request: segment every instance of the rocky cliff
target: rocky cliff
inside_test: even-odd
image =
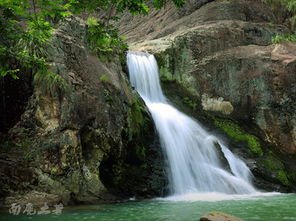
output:
[[[100,60],[89,51],[86,38],[86,24],[82,20],[71,17],[62,22],[55,32],[49,52],[52,72],[56,73],[63,78],[42,79],[45,76],[24,77],[19,85],[12,83],[7,79],[1,80],[1,97],[6,101],[1,103],[1,123],[6,126],[1,127],[0,158],[0,196],[5,205],[9,205],[15,202],[23,204],[29,202],[36,204],[62,202],[66,204],[110,201],[132,197],[151,197],[165,194],[167,182],[164,167],[164,161],[150,116],[143,102],[128,84],[124,66],[117,55]],[[208,130],[224,138],[233,151],[247,162],[256,178],[255,183],[259,188],[267,190],[295,191],[296,177],[295,92],[296,48],[295,44],[272,44],[272,36],[290,32],[285,26],[278,24],[273,12],[260,1],[242,0],[188,0],[185,6],[178,10],[169,3],[161,11],[153,11],[147,16],[132,17],[126,13],[118,23],[121,34],[125,35],[131,50],[147,50],[155,54],[159,63],[162,85],[167,95],[175,105],[204,124]]]
[[[132,19],[127,15],[120,20],[121,33],[126,36],[132,50],[146,50],[155,54],[158,59],[162,82],[168,96],[182,109],[207,125],[208,129],[225,137],[231,145],[234,151],[246,160],[256,176],[256,183],[259,188],[274,190],[295,190],[296,176],[295,172],[296,138],[295,140],[296,122],[295,110],[296,106],[296,45],[292,43],[280,44],[272,44],[272,39],[274,35],[290,33],[286,26],[277,23],[277,19],[272,10],[260,1],[248,1],[242,0],[228,1],[188,1],[182,9],[177,10],[173,5],[169,4],[161,11],[154,11],[147,17],[140,17]]]
[[[20,109],[25,109],[20,114],[20,119],[7,133],[3,133],[1,141],[0,176],[1,196],[5,204],[18,203],[24,204],[28,202],[36,204],[45,202],[52,203],[60,201],[65,204],[109,201],[136,196],[143,196],[148,197],[161,195],[166,183],[162,164],[163,160],[158,145],[153,125],[148,112],[139,96],[134,92],[128,84],[126,75],[123,71],[118,55],[114,55],[112,60],[106,58],[103,62],[89,52],[86,37],[86,24],[80,19],[71,17],[61,24],[55,32],[49,52],[51,71],[61,76],[63,80],[47,79],[43,76],[36,76],[29,90],[24,91],[22,96],[27,95]],[[7,111],[7,118],[12,118],[15,113]]]

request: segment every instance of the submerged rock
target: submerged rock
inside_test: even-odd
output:
[[[228,214],[220,212],[211,212],[205,215],[200,218],[200,221],[244,221],[241,219]]]

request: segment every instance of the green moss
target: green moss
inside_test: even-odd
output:
[[[197,107],[197,103],[188,97],[184,97],[183,99],[183,103],[189,107],[193,110],[195,111]]]
[[[284,185],[286,186],[290,186],[291,184],[289,180],[285,171],[284,170],[280,170],[278,171],[276,176],[279,181]]]
[[[295,185],[296,181],[296,171],[289,171],[288,175],[288,179],[294,183]]]
[[[137,146],[136,149],[136,154],[138,159],[142,161],[145,161],[146,157],[146,151],[145,147],[141,146]]]
[[[296,42],[296,35],[294,34],[291,34],[287,35],[276,35],[272,38],[272,42],[273,44],[277,44],[287,42]]]
[[[291,174],[287,175],[287,174],[285,171],[285,167],[283,163],[271,152],[269,152],[265,159],[261,162],[263,162],[263,164],[270,174],[271,173],[275,174],[277,180],[281,182],[282,184],[286,186],[290,186],[291,184],[289,180],[290,177],[292,181],[293,179],[291,176]]]
[[[271,152],[269,153],[268,153],[267,157],[262,161],[264,166],[270,171],[273,171],[280,170],[284,169],[284,166],[282,162]]]
[[[176,82],[176,78],[174,76],[174,68],[171,64],[170,59],[170,55],[166,55],[162,54],[163,55],[156,55],[156,58],[159,66],[160,78],[161,82],[165,83],[172,82]]]
[[[161,82],[166,83],[172,82],[176,82],[176,80],[172,77],[173,76],[167,73],[169,72],[166,72],[166,68],[162,67],[160,69],[160,78]]]
[[[130,105],[130,109],[128,115],[128,125],[129,139],[131,140],[134,135],[138,135],[143,127],[145,123],[145,118],[143,114],[143,113],[145,110],[143,105],[140,101],[140,100],[137,99]]]
[[[229,120],[224,120],[217,118],[214,121],[215,126],[219,128],[225,132],[229,137],[236,141],[241,142],[246,142],[251,153],[257,156],[262,156],[263,154],[263,152],[259,141],[257,137],[246,132],[236,124],[233,122]]]
[[[109,78],[107,74],[104,74],[99,77],[101,78],[99,78],[102,83],[108,83],[109,82]]]

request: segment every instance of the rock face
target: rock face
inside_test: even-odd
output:
[[[242,221],[242,220],[238,218],[231,215],[220,212],[211,212],[205,215],[200,218],[200,221]]]
[[[248,1],[237,0],[233,1],[205,1],[187,2],[186,8],[191,10],[177,10],[171,5],[159,12],[152,12],[146,23],[144,18],[137,19],[129,26],[120,24],[121,32],[125,34],[133,50],[146,50],[155,54],[158,60],[162,82],[167,94],[175,103],[188,112],[202,121],[211,129],[216,128],[229,138],[229,142],[236,152],[246,159],[252,169],[260,188],[279,190],[276,184],[281,184],[291,190],[295,187],[296,179],[295,171],[296,143],[295,135],[296,127],[296,45],[292,43],[280,44],[272,44],[272,37],[277,34],[288,33],[287,27],[275,23],[276,19],[271,10],[259,1]],[[258,180],[263,177],[263,181]]]
[[[49,54],[50,54],[52,71],[62,77],[63,81],[59,82],[44,81],[42,77],[34,80],[34,91],[19,122],[9,132],[5,141],[1,142],[1,153],[0,166],[1,197],[12,195],[5,201],[10,204],[14,199],[18,201],[20,194],[26,194],[23,198],[36,195],[30,190],[35,190],[49,194],[51,198],[64,203],[76,203],[114,200],[122,197],[143,196],[148,197],[161,195],[166,182],[162,162],[162,158],[149,114],[139,96],[130,89],[118,58],[115,55],[112,61],[101,61],[88,52],[86,40],[86,26],[84,22],[76,18],[70,18],[56,30]],[[33,199],[41,199],[42,193]]]
[[[36,77],[30,87],[31,79],[25,79],[25,85],[17,85],[18,92],[1,81],[2,97],[18,100],[17,109],[1,107],[1,112],[10,118],[1,116],[1,123],[6,126],[1,128],[0,133],[0,196],[7,205],[15,202],[25,204],[32,199],[37,204],[47,198],[53,204],[60,201],[64,203],[85,203],[114,200],[131,197],[146,197],[159,196],[166,193],[167,180],[165,176],[164,162],[153,125],[148,112],[139,96],[128,85],[127,80],[117,56],[103,62],[89,52],[86,37],[86,24],[77,18],[70,18],[57,29],[49,52],[52,71],[63,77],[45,81],[41,76]],[[162,83],[166,93],[176,105],[202,122],[211,130],[227,138],[233,151],[245,159],[256,177],[256,186],[269,190],[294,191],[296,182],[295,113],[296,87],[295,77],[296,63],[295,44],[272,45],[271,41],[273,34],[289,32],[285,26],[274,24],[276,19],[272,12],[259,1],[233,0],[235,1],[188,0],[184,8],[177,10],[169,3],[159,12],[154,11],[147,17],[136,17],[124,16],[119,23],[121,33],[125,35],[132,49],[145,50],[155,53],[159,62]],[[17,111],[16,116],[12,116],[13,111]]]

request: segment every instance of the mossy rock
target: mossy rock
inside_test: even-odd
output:
[[[196,111],[197,107],[197,102],[192,99],[188,97],[184,97],[183,99],[183,103],[187,106],[189,107],[194,111]]]
[[[248,133],[237,124],[230,120],[218,118],[214,118],[214,125],[223,131],[226,135],[232,139],[237,142],[243,142],[247,144],[250,153],[258,157],[263,156],[263,152],[259,139],[255,136],[251,134]]]
[[[289,171],[288,176],[289,180],[295,184],[296,182],[296,171]]]
[[[264,167],[266,169],[267,173],[272,174],[273,177],[280,183],[284,186],[289,187],[291,187],[291,182],[293,179],[293,174],[288,172],[288,171],[285,166],[285,165],[276,154],[271,151],[268,152],[268,153],[264,155],[264,157],[260,162]]]
[[[283,185],[287,186],[291,186],[291,184],[285,171],[283,170],[279,170],[278,172],[277,170],[276,177]]]
[[[139,160],[143,162],[145,162],[146,158],[146,148],[142,146],[137,146],[136,149],[136,155]]]
[[[263,164],[266,168],[267,169],[271,171],[280,170],[284,169],[284,164],[271,152],[269,152],[265,158],[262,162],[263,162]]]
[[[133,136],[135,136],[139,135],[142,130],[143,132],[143,127],[145,126],[145,122],[147,122],[147,112],[143,102],[142,103],[139,97],[138,99],[134,99],[134,101],[130,104],[127,118],[128,128],[127,128],[129,136],[129,140],[131,140]]]

